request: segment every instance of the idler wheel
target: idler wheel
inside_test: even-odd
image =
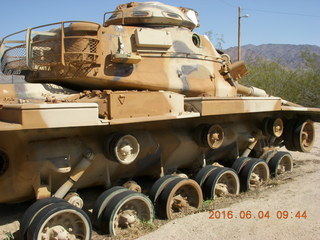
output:
[[[214,170],[206,180],[202,186],[204,198],[207,199],[215,199],[216,196],[220,197],[229,195],[234,194],[238,194],[240,189],[240,185],[239,178],[237,174],[233,169],[229,168],[222,167],[218,167],[218,168]]]
[[[187,213],[193,211],[198,208],[202,206],[203,198],[201,188],[197,182],[193,180],[189,179],[181,178],[177,178],[170,182],[164,189],[160,195],[157,204],[159,205],[158,209],[157,214],[160,218],[167,219],[172,219],[176,217],[180,213]]]
[[[270,169],[270,173],[272,177],[276,177],[281,174],[285,172],[292,171],[293,167],[293,159],[290,153],[286,152],[277,152],[274,157],[272,157],[268,163],[269,169]]]
[[[240,171],[239,178],[240,176],[240,189],[241,191],[245,191],[254,189],[258,187],[269,178],[270,173],[269,172],[269,168],[266,162],[260,159],[253,159],[249,161],[248,162]]]
[[[138,141],[133,135],[127,134],[114,134],[107,140],[106,147],[106,152],[107,156],[111,158],[111,160],[112,160],[121,164],[126,165],[130,164],[135,161],[139,154],[140,150],[140,146]]]
[[[40,211],[49,206],[56,203],[67,202],[64,200],[59,198],[51,197],[50,198],[46,198],[44,199],[38,200],[31,205],[26,211],[22,217],[22,218],[20,221],[20,238],[23,239],[27,239],[27,232],[30,225],[33,221]]]
[[[312,148],[314,143],[315,135],[315,131],[313,122],[309,120],[308,120],[304,122],[299,122],[296,127],[293,134],[293,140],[295,148],[296,151],[305,152],[309,152]]]
[[[110,202],[105,209],[103,213],[102,224],[103,228],[102,231],[111,235],[116,235],[132,227],[139,225],[141,221],[153,221],[154,217],[154,209],[152,203],[148,197],[143,194],[128,190],[121,193],[112,198]]]
[[[112,199],[117,195],[126,191],[128,191],[128,189],[124,187],[116,186],[117,187],[113,187],[103,192],[98,198],[95,203],[93,207],[92,218],[93,224],[96,228],[101,229],[103,229],[102,222],[102,220],[103,212]]]
[[[41,210],[34,219],[31,224],[28,230],[28,239],[43,240],[49,240],[53,239],[66,240],[72,239],[87,240],[91,240],[92,228],[89,218],[85,212],[78,208],[73,206],[65,201],[60,203],[55,203]]]

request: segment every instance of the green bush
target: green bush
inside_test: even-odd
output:
[[[271,61],[261,58],[247,61],[247,65],[249,72],[247,76],[240,80],[242,84],[249,86],[253,86],[264,89],[269,95],[278,96],[286,100],[300,104],[304,106],[315,107],[320,107],[320,59],[318,55],[306,51],[301,53],[301,56],[304,62],[304,66],[297,69],[289,69],[275,61]]]

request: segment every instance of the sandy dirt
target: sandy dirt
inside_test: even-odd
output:
[[[317,136],[315,145],[312,151],[306,154],[305,153],[291,152],[294,159],[294,172],[283,175],[276,180],[271,180],[264,186],[255,191],[251,191],[241,194],[236,197],[224,199],[221,198],[209,203],[198,213],[170,221],[162,221],[156,220],[154,225],[129,237],[131,239],[146,234],[138,240],[169,239],[244,239],[320,239],[320,233],[320,124],[316,124],[316,128]],[[19,220],[24,212],[30,204],[28,203],[9,205],[0,205],[0,240],[9,239],[8,234],[12,233],[17,237],[16,233],[19,228]],[[93,233],[93,240],[112,239],[109,237],[103,236]],[[116,238],[119,239],[128,239],[127,237]],[[151,229],[157,229],[151,233]]]

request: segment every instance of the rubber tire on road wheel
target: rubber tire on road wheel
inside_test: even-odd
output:
[[[155,204],[158,199],[159,196],[165,187],[173,180],[179,178],[176,176],[170,175],[166,175],[160,178],[153,184],[151,189],[149,193],[149,197],[151,201]]]
[[[208,166],[203,167],[197,174],[195,178],[195,180],[200,186],[201,188],[202,186],[207,179],[211,173],[219,168],[218,166],[206,165]]]
[[[196,208],[200,208],[202,205],[203,197],[201,188],[197,182],[191,179],[179,178],[177,178],[170,182],[165,188],[162,192],[157,202],[158,206],[156,214],[162,219],[173,219],[173,217],[171,213],[171,209],[170,198],[174,197],[174,194],[181,188],[185,186],[188,186],[192,188],[193,192],[193,193],[197,195],[197,201],[193,202],[191,206]],[[192,193],[190,190],[188,193]],[[170,210],[169,208],[170,205]]]
[[[269,177],[269,168],[266,162],[260,159],[254,159],[250,161],[242,168],[239,175],[240,181],[240,189],[242,192],[246,191],[250,189],[250,178],[252,173],[256,166],[260,164],[265,165],[266,171],[266,175],[267,175],[266,179],[270,178]]]
[[[30,225],[39,212],[40,211],[44,208],[56,203],[67,202],[63,199],[52,197],[48,198],[46,198],[44,199],[38,200],[31,205],[26,211],[22,217],[22,218],[20,221],[20,238],[24,240],[27,239],[27,232]]]
[[[52,218],[49,217],[54,217],[60,212],[62,213],[67,212],[75,214],[79,217],[79,215],[81,219],[83,222],[84,227],[85,225],[85,236],[82,240],[91,240],[92,230],[92,228],[90,220],[86,213],[83,210],[76,207],[67,202],[59,202],[61,203],[56,203],[49,206],[41,210],[34,219],[29,228],[28,231],[27,235],[28,235],[27,239],[30,240],[40,240],[39,235],[39,233],[43,230],[45,226]],[[78,220],[77,223],[79,223]]]
[[[241,157],[237,158],[234,162],[232,166],[232,170],[233,168],[236,172],[237,173],[239,174],[242,169],[249,161],[253,160],[253,158],[249,157]]]
[[[153,205],[150,199],[145,195],[144,194],[128,190],[117,195],[113,198],[105,209],[103,213],[102,221],[103,229],[101,229],[104,233],[111,234],[109,235],[115,236],[116,234],[115,230],[113,226],[115,218],[116,215],[121,208],[126,202],[127,201],[138,199],[144,203],[146,208],[147,206],[148,208],[148,214],[147,218],[139,220],[146,221],[153,221],[154,217],[154,210]]]
[[[128,191],[128,189],[120,186],[115,186],[117,187],[113,187],[103,192],[98,198],[95,203],[93,207],[92,216],[92,222],[94,227],[98,229],[101,229],[103,211],[104,211],[106,207],[115,196],[123,192]]]
[[[202,188],[203,192],[203,195],[204,199],[214,199],[215,197],[216,184],[217,184],[221,177],[225,174],[230,174],[235,177],[236,186],[236,190],[234,194],[238,194],[240,189],[240,183],[238,175],[235,170],[230,168],[221,167],[212,172],[205,182]]]
[[[293,159],[290,153],[286,152],[277,152],[275,156],[268,162],[269,169],[270,171],[270,175],[273,177],[277,177],[278,175],[277,171],[279,164],[284,157],[288,157],[291,162],[291,163],[288,169],[285,170],[288,171],[292,171],[293,165]]]

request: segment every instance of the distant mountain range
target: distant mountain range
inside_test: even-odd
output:
[[[241,47],[241,60],[247,61],[249,62],[261,57],[269,60],[276,61],[281,64],[289,68],[294,69],[303,66],[303,60],[301,57],[301,52],[305,51],[309,51],[310,53],[314,53],[318,55],[320,60],[320,47],[315,45],[302,45],[280,44],[265,44],[261,45],[245,45]],[[236,62],[237,58],[237,47],[233,47],[225,50],[224,52],[230,55],[231,59]]]
[[[261,45],[245,45],[241,47],[241,60],[249,62],[253,61],[260,57],[269,60],[276,61],[285,66],[292,69],[298,68],[303,66],[303,60],[301,57],[301,52],[305,51],[309,51],[318,55],[320,61],[320,47],[315,45],[302,45],[280,44],[265,44]],[[22,81],[23,77],[19,76],[6,76],[0,73],[0,83],[9,83],[13,82]],[[224,52],[230,55],[231,59],[236,62],[237,58],[237,47],[233,47],[225,50]]]

